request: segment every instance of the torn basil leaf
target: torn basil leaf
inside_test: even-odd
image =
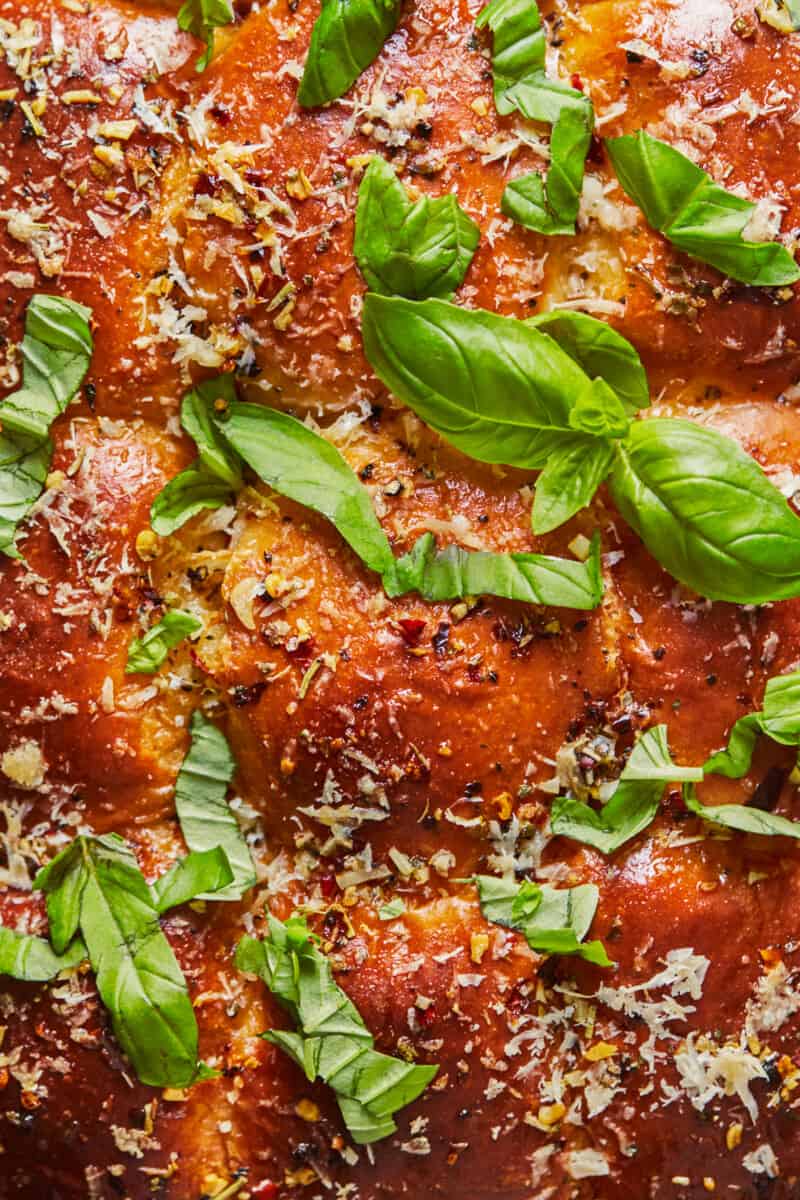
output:
[[[694,788],[688,785],[684,789],[683,796],[687,809],[709,823],[739,832],[764,836],[781,836],[800,839],[800,822],[796,822],[779,815],[743,804],[703,805],[697,798]]]
[[[26,312],[24,337],[21,344],[22,364],[22,386],[0,403],[0,552],[17,559],[21,557],[16,545],[19,526],[43,490],[51,462],[52,450],[49,434],[51,424],[64,410],[76,393],[87,373],[93,349],[93,342],[89,327],[90,309],[71,300],[44,294],[36,294],[30,299]]]
[[[186,638],[200,631],[203,627],[202,620],[190,613],[176,609],[167,611],[162,619],[148,630],[142,637],[134,639],[129,646],[126,668],[126,673],[154,673],[163,665],[170,651],[176,647]]]
[[[381,157],[374,156],[368,165],[359,188],[354,241],[354,254],[362,275],[373,292],[422,300],[429,297],[451,298],[462,282],[477,247],[480,234],[478,226],[459,206],[456,196],[452,194],[432,199],[425,195],[412,204],[393,167]]]
[[[234,16],[231,0],[185,0],[177,15],[178,26],[181,30],[191,33],[206,44],[206,50],[197,61],[196,68],[198,72],[204,71],[212,58],[214,46],[214,32],[218,28],[233,22]]]
[[[394,31],[399,20],[401,8],[400,0],[322,0],[321,12],[314,25],[307,57],[297,96],[299,105],[307,108],[323,105],[343,95],[378,56],[386,40]]]
[[[171,480],[154,499],[150,515],[152,529],[160,535],[167,536],[173,533],[192,517],[207,508],[215,509],[231,502],[242,485],[241,462],[217,428],[213,417],[226,409],[236,398],[235,383],[230,375],[221,375],[196,387],[184,396],[181,408],[181,425],[195,441],[198,452],[197,460]]]
[[[704,766],[705,772],[719,774],[732,778],[741,778],[749,771],[758,737],[763,734],[782,745],[800,747],[800,670],[770,678],[766,685],[762,711],[750,713],[736,721],[730,732],[727,747],[709,757]]]
[[[394,1113],[417,1098],[436,1075],[439,1067],[412,1064],[376,1051],[373,1038],[351,1000],[336,983],[328,960],[318,949],[303,919],[295,916],[284,924],[269,914],[267,937],[262,941],[246,937],[238,945],[235,962],[239,970],[258,975],[289,1014],[297,1027],[296,1032],[270,1031],[263,1035],[291,1056],[312,1082],[319,1078],[334,1090],[347,1128],[357,1144],[369,1144],[396,1131]]]
[[[234,879],[234,873],[225,850],[220,845],[209,849],[193,852],[180,859],[150,886],[160,915],[173,908],[195,900],[215,899],[226,899],[225,892]]]
[[[416,590],[425,600],[440,601],[466,596],[492,595],[534,604],[579,609],[593,609],[601,602],[603,591],[599,552],[599,537],[595,534],[587,562],[535,554],[468,551],[453,545],[439,552],[432,534],[426,533],[419,538],[410,552],[396,561],[393,573],[383,579],[387,595],[395,596]]]
[[[626,440],[617,444],[614,467],[610,479],[611,492],[618,509],[656,559],[676,578],[707,598],[743,604],[756,604],[800,595],[800,520],[752,457],[745,453],[737,442],[713,430],[683,419],[659,418],[634,423]]]
[[[726,190],[675,148],[640,130],[635,134],[606,140],[606,146],[623,189],[642,210],[649,223],[681,251],[715,267],[726,275],[748,285],[773,287],[791,284],[800,279],[800,269],[789,251],[779,243],[748,240],[747,229],[756,210],[755,204]]]
[[[365,565],[381,575],[387,595],[396,596],[416,590],[426,599],[436,601],[469,595],[490,594],[532,603],[584,609],[596,607],[602,597],[602,581],[599,568],[599,548],[596,544],[587,563],[533,554],[499,554],[467,551],[455,546],[437,552],[432,534],[422,535],[410,553],[397,560],[374,512],[368,492],[335,447],[291,416],[250,403],[233,404],[220,428],[241,456],[263,480],[281,494],[316,511],[329,519]]]
[[[593,107],[588,97],[581,92],[558,81],[548,79],[545,72],[546,41],[537,4],[532,0],[494,0],[478,15],[477,28],[488,26],[493,32],[493,69],[495,106],[503,116],[517,110],[524,118],[552,125],[549,170],[546,179],[536,174],[525,175],[506,186],[502,199],[502,211],[524,226],[547,235],[574,233],[582,188],[585,163],[594,123]]]
[[[550,820],[551,831],[554,836],[564,836],[592,846],[605,854],[610,854],[650,825],[657,812],[666,783],[703,780],[703,768],[680,767],[673,762],[668,747],[666,725],[658,725],[644,732],[634,746],[611,799],[599,811],[572,797],[559,797],[553,803]]]
[[[118,835],[80,836],[37,874],[33,887],[46,893],[51,942],[56,953],[62,953],[80,930],[102,1000],[110,1014],[115,1035],[143,1084],[164,1087],[184,1087],[197,1078],[197,1026],[185,979],[158,921],[159,913],[154,896],[138,867],[132,852]]]
[[[197,893],[198,899],[237,900],[256,882],[255,870],[245,838],[227,799],[228,788],[237,767],[225,736],[197,710],[192,715],[190,727],[191,743],[177,778],[175,792],[175,805],[184,839],[192,852],[208,852],[217,847],[223,850],[232,869],[232,877],[227,887],[209,889],[213,894]]]
[[[599,896],[598,888],[590,883],[572,888],[556,889],[547,885],[538,885],[526,880],[518,884],[515,880],[477,875],[473,880],[477,888],[482,915],[490,922],[521,931],[532,949],[539,953],[566,955],[573,954],[597,965],[607,967],[613,965],[600,941],[584,942],[595,914]]]
[[[86,948],[80,938],[75,938],[63,954],[56,954],[46,939],[0,927],[0,976],[5,975],[17,980],[31,982],[45,982],[56,978],[60,972],[78,965],[87,957]]]

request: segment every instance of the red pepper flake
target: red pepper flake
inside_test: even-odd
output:
[[[249,1189],[252,1200],[273,1200],[278,1194],[278,1185],[269,1180],[266,1180],[261,1183],[254,1186]]]
[[[426,620],[417,618],[401,618],[397,623],[404,641],[407,645],[416,647],[417,646],[426,627]]]
[[[225,126],[229,124],[232,118],[232,112],[227,106],[220,104],[214,106],[210,109],[211,114],[220,125]]]
[[[194,195],[205,195],[212,196],[218,191],[221,185],[221,181],[218,176],[204,172],[200,172],[194,186]]]
[[[584,85],[582,80],[579,74],[573,73],[570,80],[571,85],[573,88],[582,92],[584,91]]]
[[[335,896],[338,891],[338,885],[334,874],[330,873],[322,876],[319,881],[320,889],[323,896],[326,900],[330,900]]]

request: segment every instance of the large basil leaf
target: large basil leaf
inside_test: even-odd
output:
[[[321,12],[313,28],[308,54],[298,93],[298,103],[304,107],[317,107],[342,96],[379,54],[385,41],[395,31],[401,11],[401,0],[322,0]]]
[[[535,952],[554,954],[574,954],[600,966],[612,966],[601,941],[583,942],[596,912],[599,895],[597,887],[590,884],[570,888],[558,889],[525,881],[518,883],[512,879],[504,879],[488,876],[476,876],[474,881],[477,888],[482,915],[493,923],[521,931]]]
[[[415,591],[427,600],[438,601],[467,596],[493,595],[534,604],[592,610],[601,602],[603,592],[599,553],[599,538],[595,537],[586,563],[536,554],[507,554],[467,551],[455,546],[437,552],[433,535],[429,533],[419,538],[410,552],[397,560],[392,575],[384,577],[384,586],[389,597]]]
[[[532,527],[535,534],[544,534],[560,526],[590,503],[600,485],[610,472],[614,457],[613,445],[608,441],[589,436],[576,434],[573,439],[554,451],[536,481],[532,517]]]
[[[238,944],[235,963],[240,970],[257,974],[289,1013],[298,1028],[297,1032],[270,1031],[263,1036],[291,1055],[312,1082],[318,1077],[334,1089],[346,1126],[356,1142],[365,1145],[395,1132],[394,1112],[416,1099],[438,1072],[436,1066],[413,1065],[376,1051],[373,1039],[354,1005],[335,981],[327,958],[317,949],[303,920],[293,916],[286,924],[268,916],[268,936],[261,942],[246,937]]]
[[[800,279],[800,269],[787,249],[779,243],[750,241],[743,236],[755,210],[755,204],[723,189],[704,171],[673,147],[640,130],[635,134],[607,140],[606,145],[623,189],[644,212],[649,223],[679,249],[711,265],[738,281],[755,286],[779,286],[793,283]]]
[[[231,375],[221,375],[196,387],[184,396],[181,408],[181,423],[184,429],[195,441],[198,451],[198,459],[168,483],[154,499],[150,513],[152,529],[163,537],[171,534],[203,509],[220,507],[230,502],[242,485],[241,462],[220,432],[214,420],[219,410],[224,411],[236,398],[235,386]]]
[[[554,310],[526,319],[525,323],[549,335],[590,377],[603,379],[618,396],[628,416],[632,417],[640,410],[649,406],[649,387],[646,373],[638,353],[630,342],[609,325],[587,314],[569,310]]]
[[[77,965],[87,957],[86,947],[79,938],[75,938],[63,955],[56,954],[46,940],[35,936],[16,932],[0,925],[0,976],[5,975],[20,981],[41,982],[52,980],[62,971]]]
[[[709,823],[740,832],[765,836],[783,836],[796,839],[800,838],[800,822],[795,822],[781,816],[742,804],[704,805],[697,799],[694,789],[687,785],[684,789],[684,801],[688,809]]]
[[[419,302],[370,294],[364,300],[362,331],[367,358],[383,383],[426,422],[461,451],[480,461],[530,468],[543,467],[551,453],[575,437],[569,418],[573,401],[588,385],[587,376],[551,337],[516,319],[497,316],[482,310],[467,310],[436,299]]]
[[[703,779],[703,768],[678,767],[670,757],[665,724],[648,729],[636,742],[614,793],[608,803],[599,811],[571,797],[559,797],[553,803],[550,822],[553,835],[565,836],[590,845],[609,855],[647,827],[656,815],[665,784],[669,782],[696,781]]]
[[[23,373],[21,388],[0,403],[0,551],[12,558],[20,558],[16,543],[18,527],[42,492],[52,456],[52,448],[48,435],[51,424],[64,410],[79,388],[89,367],[93,344],[88,322],[92,311],[74,301],[38,293],[32,297],[26,310],[25,333],[21,346]]]
[[[463,280],[479,241],[480,229],[459,206],[456,196],[452,194],[433,199],[425,196],[412,203],[390,164],[377,155],[370,160],[359,189],[353,254],[371,291],[389,295],[395,294],[419,300],[431,297],[450,298]]]
[[[179,28],[192,34],[206,43],[206,50],[196,63],[196,70],[201,73],[208,65],[213,53],[215,29],[230,23],[234,20],[234,15],[231,0],[185,0],[178,13],[177,19]]]
[[[134,639],[129,646],[126,668],[126,673],[145,673],[150,674],[156,672],[165,661],[170,651],[176,647],[185,639],[203,628],[202,620],[190,613],[176,609],[167,611],[162,619],[148,630],[141,638]]]
[[[373,509],[369,494],[337,449],[298,420],[284,413],[254,403],[232,403],[220,426],[226,439],[259,477],[281,494],[320,513],[333,523],[342,536],[368,568],[382,574],[392,569],[394,561],[390,546]]]
[[[591,102],[582,92],[545,76],[546,42],[538,8],[534,0],[493,0],[480,14],[476,22],[478,28],[489,26],[493,34],[493,69],[495,105],[502,115],[516,110],[528,119],[551,124],[550,167],[546,180],[535,174],[524,176],[508,185],[502,199],[502,210],[524,226],[548,235],[573,233],[581,195],[585,160],[595,119]]]
[[[152,891],[139,870],[134,857],[121,838],[111,835],[102,837],[81,836],[37,875],[33,886],[45,892],[54,948],[56,930],[80,928],[97,982],[99,994],[111,1016],[114,1033],[142,1083],[163,1087],[185,1087],[197,1076],[197,1025],[184,977],[158,921],[159,914]]]
[[[615,504],[657,560],[675,577],[706,597],[745,604],[783,599],[800,594],[800,521],[754,460],[732,439],[686,420],[659,418],[634,423],[627,439],[618,445],[610,485]]]
[[[255,883],[256,877],[251,855],[234,813],[226,798],[236,765],[225,736],[197,710],[193,714],[190,727],[191,744],[176,780],[175,803],[182,833],[191,851],[209,851],[218,846],[224,851],[233,873],[228,886],[221,890],[212,887],[213,895],[202,894],[198,898],[221,900],[237,900]]]

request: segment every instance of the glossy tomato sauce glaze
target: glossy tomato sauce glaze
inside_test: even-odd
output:
[[[734,719],[759,707],[766,679],[798,664],[798,601],[747,609],[698,599],[666,576],[620,519],[604,492],[564,528],[537,540],[529,532],[530,475],[480,466],[448,448],[386,394],[360,352],[359,304],[364,288],[351,256],[355,199],[367,155],[386,153],[420,195],[455,191],[483,235],[460,295],[469,304],[520,317],[569,301],[609,321],[636,345],[649,371],[655,412],[685,415],[734,436],[790,492],[798,465],[796,290],[749,290],[676,253],[623,197],[597,138],[576,237],[544,239],[500,217],[499,199],[510,168],[542,169],[516,117],[497,118],[491,101],[490,40],[473,29],[480,3],[420,1],[406,7],[397,32],[344,100],[307,113],[294,100],[317,4],[242,5],[205,74],[194,72],[198,48],[166,5],[5,0],[0,5],[2,332],[8,352],[18,343],[29,295],[46,290],[92,306],[95,350],[87,386],[54,428],[54,477],[24,540],[25,563],[0,566],[0,751],[33,739],[47,769],[35,788],[1,779],[0,917],[6,925],[45,933],[47,920],[29,879],[78,828],[125,835],[150,879],[184,851],[172,800],[190,712],[201,703],[230,737],[260,884],[241,904],[183,907],[163,922],[191,988],[205,1057],[223,1074],[184,1093],[143,1088],[122,1059],[87,970],[47,986],[4,982],[0,996],[0,1196],[29,1200],[81,1197],[419,1197],[509,1200],[797,1196],[799,1190],[796,849],[787,839],[712,835],[668,792],[657,823],[611,858],[546,834],[549,780],[560,749],[578,769],[600,736],[618,759],[640,728],[666,721],[676,762],[694,764],[721,745]],[[328,524],[288,502],[249,488],[223,522],[199,518],[144,561],[135,548],[154,496],[195,454],[175,419],[188,381],[231,368],[246,355],[248,396],[319,421],[372,490],[384,527],[399,551],[427,528],[468,546],[565,554],[576,535],[602,530],[606,597],[596,612],[548,611],[488,599],[466,612],[410,597],[390,602]],[[750,0],[567,0],[545,6],[551,63],[592,95],[602,137],[649,127],[725,180],[783,205],[783,231],[798,227],[798,41],[758,20]],[[286,1019],[263,987],[236,972],[231,953],[244,929],[261,930],[265,905],[284,918],[301,903],[380,1048],[441,1064],[435,1084],[399,1118],[398,1135],[356,1155],[345,1139],[332,1096],[257,1035]],[[596,881],[601,899],[591,935],[604,940],[616,970],[533,954],[521,936],[485,922],[465,876],[514,868],[562,885]],[[140,622],[192,596],[209,618],[201,641],[171,657],[166,683],[124,675],[127,647]],[[798,816],[791,752],[762,746],[745,781],[709,781],[704,797],[735,802],[759,793],[780,813]],[[331,832],[312,812],[333,787],[355,801],[380,789],[390,813],[324,854]],[[341,890],[345,858],[368,851],[390,877]],[[247,604],[269,573],[297,597],[284,607]],[[403,917],[381,922],[378,907],[401,895]],[[126,136],[97,132],[110,121],[132,121]],[[110,140],[122,153],[111,161],[95,152]]]

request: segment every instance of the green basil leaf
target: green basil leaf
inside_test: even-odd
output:
[[[81,836],[36,876],[34,887],[46,893],[52,941],[54,930],[70,927],[78,895],[78,922],[97,981],[98,992],[111,1017],[115,1035],[143,1084],[182,1087],[193,1082],[197,1074],[197,1026],[186,983],[171,948],[158,923],[158,911],[150,888],[139,870],[135,858],[121,838],[113,835],[101,837]],[[67,911],[61,914],[62,902]]]
[[[249,849],[234,813],[227,801],[227,791],[237,766],[224,735],[196,709],[190,721],[191,744],[176,780],[175,804],[182,832],[188,847],[194,852],[209,851],[216,847],[224,852],[232,870],[232,877],[225,889],[209,888],[206,893],[198,893],[198,899],[237,900],[257,881]]]
[[[543,467],[552,452],[575,437],[569,418],[574,398],[588,385],[585,373],[551,338],[523,322],[482,311],[464,309],[440,300],[415,301],[369,294],[364,299],[362,330],[366,355],[379,378],[400,399],[459,450],[480,461],[530,468]]]
[[[206,50],[196,63],[196,69],[199,73],[205,70],[213,54],[215,29],[233,22],[234,16],[231,0],[185,0],[178,13],[177,19],[179,28],[190,33],[206,43]]]
[[[374,512],[368,492],[336,448],[293,417],[252,403],[233,403],[219,427],[241,456],[265,482],[284,496],[313,509],[330,520],[366,566],[380,574],[387,594],[394,597],[415,590],[428,600],[444,600],[469,595],[490,594],[532,603],[583,609],[595,608],[603,595],[599,561],[599,544],[595,543],[587,563],[531,554],[500,554],[467,551],[455,546],[437,552],[433,535],[422,535],[410,553],[397,560]],[[561,354],[544,334],[535,336]]]
[[[317,107],[342,96],[379,54],[385,41],[394,31],[399,20],[401,8],[400,0],[322,0],[321,12],[313,28],[308,54],[297,97],[302,107]]]
[[[612,443],[598,438],[576,434],[573,439],[554,451],[536,481],[532,517],[532,528],[535,534],[544,534],[560,526],[591,502],[598,488],[611,471],[614,453]]]
[[[800,746],[800,670],[769,679],[765,690],[763,711],[751,713],[737,720],[730,732],[727,747],[711,756],[704,765],[705,772],[719,774],[732,778],[741,778],[749,771],[758,736],[764,734],[780,744],[791,746]]]
[[[285,924],[268,916],[268,936],[261,944],[250,938],[243,939],[236,951],[237,968],[257,974],[290,1014],[299,1028],[296,1032],[270,1031],[263,1035],[290,1055],[312,1081],[318,1077],[334,1089],[345,1122],[356,1143],[364,1144],[389,1135],[396,1129],[393,1113],[417,1098],[437,1073],[437,1066],[413,1065],[374,1050],[374,1041],[356,1008],[335,981],[328,961],[316,946],[303,921],[295,917]]]
[[[612,388],[622,403],[626,414],[632,418],[639,410],[649,406],[649,387],[646,373],[637,351],[626,339],[609,325],[587,314],[569,310],[554,310],[526,319],[525,323],[549,335],[584,371],[590,378],[601,378]]]
[[[781,816],[742,804],[704,805],[697,799],[694,789],[687,785],[684,789],[684,801],[687,808],[707,822],[736,831],[764,836],[784,836],[796,839],[800,838],[800,822],[795,822]]]
[[[623,405],[616,393],[603,379],[596,378],[576,396],[570,414],[570,424],[576,432],[584,433],[594,437],[618,439],[626,435],[630,426],[630,422]]]
[[[21,558],[15,544],[18,527],[42,492],[52,456],[52,446],[48,437],[51,424],[64,410],[79,388],[89,367],[93,346],[89,325],[91,310],[73,301],[44,294],[35,294],[26,309],[25,334],[21,346],[23,368],[21,388],[0,403],[0,551],[12,558]]]
[[[154,499],[150,512],[150,523],[154,531],[163,537],[173,533],[191,518],[206,509],[216,509],[232,502],[233,496],[230,486],[197,464],[192,464],[167,483]]]
[[[425,196],[411,203],[392,166],[381,157],[375,156],[370,161],[359,188],[353,254],[371,291],[389,295],[395,294],[419,300],[431,297],[450,298],[462,282],[477,247],[480,235],[479,227],[459,206],[456,196],[452,194],[433,199]]]
[[[155,532],[163,536],[168,536],[203,509],[220,507],[231,502],[242,485],[241,462],[215,424],[218,404],[223,412],[236,398],[234,381],[230,375],[222,375],[198,386],[184,396],[181,409],[181,425],[195,441],[198,449],[198,459],[167,484],[156,497],[151,507],[151,525]]]
[[[337,449],[294,417],[256,404],[236,402],[230,405],[226,419],[219,425],[225,437],[259,477],[281,494],[323,515],[334,524],[338,531],[368,568],[381,574],[392,569],[394,561],[389,542],[377,519],[368,493]]]
[[[438,552],[433,534],[427,533],[419,538],[410,552],[396,561],[394,572],[385,578],[384,585],[389,597],[415,591],[427,600],[438,601],[467,596],[493,595],[535,604],[585,610],[597,607],[601,600],[603,591],[599,552],[599,537],[594,537],[589,557],[585,563],[537,554],[509,554],[468,551],[454,545]]]
[[[704,772],[723,775],[729,778],[741,778],[749,771],[758,737],[762,731],[762,713],[752,713],[737,720],[730,732],[727,747],[709,757],[704,766]]]
[[[126,673],[144,673],[151,674],[157,671],[165,661],[169,653],[185,639],[203,628],[202,620],[190,613],[180,610],[169,610],[159,622],[153,626],[140,638],[134,639],[129,646]]]
[[[800,745],[800,671],[796,671],[768,679],[765,691],[762,718],[762,731],[773,740],[784,745],[793,746]]]
[[[646,731],[636,742],[614,793],[608,803],[599,811],[571,797],[560,797],[554,801],[551,811],[551,831],[554,836],[565,836],[592,846],[606,854],[610,854],[647,827],[656,815],[665,784],[669,782],[694,781],[703,779],[703,768],[678,767],[672,760],[668,749],[666,725],[659,725]]]
[[[153,882],[151,888],[158,913],[162,914],[170,909],[197,899],[220,899],[225,898],[222,894],[233,881],[234,873],[224,849],[219,845],[211,849],[191,853],[180,859],[162,876]]]
[[[606,145],[622,187],[644,213],[649,223],[680,250],[713,266],[733,279],[754,286],[782,286],[800,280],[800,269],[789,251],[779,243],[750,241],[744,235],[756,207],[753,203],[725,190],[704,171],[673,147],[640,130],[635,134],[607,140]]]
[[[600,941],[583,942],[594,918],[599,896],[597,887],[590,884],[558,890],[547,885],[540,886],[527,881],[518,884],[512,879],[500,879],[488,876],[478,876],[474,879],[483,916],[493,923],[521,931],[535,952],[561,955],[574,954],[600,966],[613,966]]]
[[[672,575],[707,598],[744,604],[783,599],[800,594],[800,521],[754,460],[735,441],[705,427],[684,420],[661,418],[634,423],[626,440],[617,444],[616,459],[609,486],[617,507],[654,556]]]
[[[86,949],[81,939],[75,938],[63,955],[56,954],[46,940],[35,936],[16,932],[0,925],[0,976],[6,975],[17,980],[31,982],[44,982],[54,979],[62,971],[77,965],[87,957]]]
[[[546,77],[546,44],[538,8],[534,0],[494,0],[478,15],[477,28],[488,26],[493,32],[493,68],[495,105],[502,115],[516,110],[528,119],[553,124],[550,149],[550,167],[546,180],[536,175],[527,175],[509,184],[503,195],[502,210],[524,226],[548,235],[573,233],[581,195],[585,163],[594,122],[593,108],[587,96],[575,89]]]

